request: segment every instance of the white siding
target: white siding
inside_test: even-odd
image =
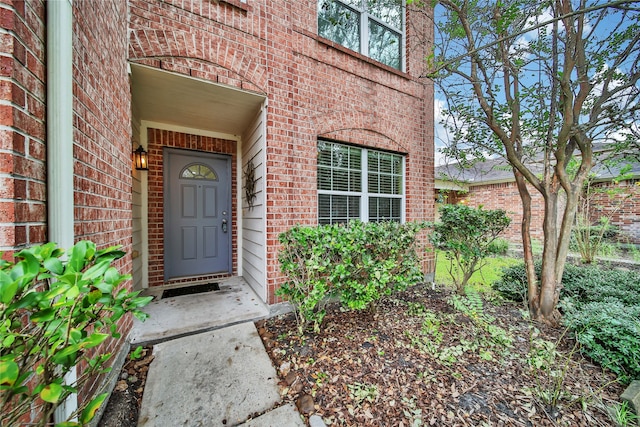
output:
[[[133,175],[132,190],[132,257],[133,269],[132,273],[133,287],[136,291],[143,288],[143,261],[142,253],[147,249],[143,247],[143,184],[142,180],[146,178],[146,172],[137,170],[132,166]],[[136,149],[141,143],[140,131],[141,132],[140,122],[136,117],[132,117],[132,151]]]
[[[245,280],[262,299],[266,302],[266,230],[265,197],[264,185],[265,181],[265,157],[266,149],[265,120],[266,108],[264,106],[243,137],[242,154],[242,183],[241,187],[242,205],[242,229],[241,233],[242,239],[242,248],[241,257],[242,275]],[[251,161],[254,167],[255,185],[256,196],[252,207],[250,209],[245,193],[245,187],[247,166]]]

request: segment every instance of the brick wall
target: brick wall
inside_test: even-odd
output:
[[[28,1],[0,2],[0,24],[3,30],[0,36],[0,128],[0,252],[5,252],[2,258],[10,260],[14,251],[46,240],[46,193],[45,108],[44,103],[46,91],[45,82],[45,29],[44,24],[45,10],[44,1]]]
[[[616,184],[610,182],[598,183],[593,186],[591,206],[591,220],[595,223],[601,216],[609,216],[612,224],[616,225],[620,229],[619,242],[640,244],[640,187],[637,180],[629,180]],[[486,209],[505,209],[512,222],[502,236],[515,243],[522,243],[521,233],[522,203],[515,182],[471,186],[469,193],[449,194],[448,203],[465,203],[475,207],[482,205]],[[530,188],[532,199],[532,214],[531,237],[542,242],[543,236],[544,206],[542,196],[532,188]]]
[[[482,205],[484,209],[504,209],[511,220],[509,227],[500,235],[512,242],[521,244],[522,240],[521,230],[522,214],[522,204],[518,190],[515,182],[493,184],[472,186],[467,194],[461,196],[460,202],[475,207]],[[541,242],[543,238],[544,204],[542,195],[530,186],[529,188],[532,200],[531,237]]]
[[[126,2],[118,0],[98,1],[73,1],[73,54],[74,196],[74,232],[76,241],[88,239],[96,243],[99,248],[120,244],[127,255],[114,264],[121,273],[130,273],[132,269],[131,251],[132,243],[131,231],[132,223],[132,178],[131,101],[127,63],[127,49],[128,43]],[[109,341],[96,351],[117,353],[123,341]],[[124,338],[133,325],[131,316],[126,316],[118,324]],[[96,388],[101,379],[89,384],[80,393],[81,400]],[[127,281],[124,286],[131,289],[131,281]]]
[[[611,182],[607,182],[595,184],[592,189],[591,212],[591,220],[595,222],[604,216],[610,218],[611,223],[619,228],[619,233],[618,240],[622,243],[627,243],[640,244],[640,180],[628,180],[621,182],[617,185]]]
[[[296,224],[317,224],[316,147],[318,137],[401,153],[407,156],[406,184],[407,220],[432,219],[434,212],[433,181],[433,84],[419,77],[423,70],[427,47],[424,41],[432,32],[431,23],[423,13],[408,17],[408,40],[406,73],[392,69],[319,37],[317,33],[317,5],[315,1],[299,2],[250,2],[246,5],[235,1],[183,1],[131,0],[130,61],[265,94],[268,98],[266,163],[267,243],[267,290],[269,303],[276,302],[274,291],[283,280],[277,260],[279,234]],[[425,258],[425,269],[432,270],[432,258]]]
[[[236,177],[236,142],[227,140],[197,135],[191,135],[165,130],[149,129],[147,138],[149,161],[148,184],[148,198],[149,286],[184,284],[196,281],[213,280],[227,276],[229,274],[205,276],[175,280],[164,282],[164,201],[163,178],[163,147],[178,148],[230,155],[232,159],[232,177]],[[237,275],[237,198],[232,196],[232,263],[233,273]],[[237,182],[233,178],[231,195],[235,195],[237,191]]]
[[[127,69],[127,10],[125,1],[73,2],[73,88],[75,240],[90,239],[100,246],[120,245],[129,253],[131,245],[131,146],[130,97]],[[45,1],[4,1],[0,3],[0,21],[3,29],[0,46],[0,125],[0,250],[5,250],[6,259],[16,249],[46,241],[46,107],[44,102],[46,93],[45,35],[46,5]],[[121,272],[131,271],[131,259],[128,255],[116,265]],[[125,337],[132,326],[131,317],[124,317],[119,326]],[[111,340],[98,350],[116,352],[119,344]],[[81,400],[97,387],[92,383],[80,392]]]
[[[4,252],[2,258],[11,261],[15,252],[34,244],[43,243],[46,239],[46,159],[45,144],[46,116],[44,102],[46,93],[44,60],[45,54],[44,2],[34,0],[30,2],[18,1],[6,1],[0,2],[0,107],[0,252]],[[39,416],[38,408],[34,407],[20,422],[26,425]]]

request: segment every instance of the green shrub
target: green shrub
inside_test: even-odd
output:
[[[494,244],[498,236],[510,223],[510,219],[503,210],[485,210],[481,207],[475,208],[460,204],[439,206],[440,221],[433,224],[433,232],[428,237],[435,248],[444,252],[446,257],[450,262],[448,270],[459,294],[463,294],[466,286],[472,274],[481,268],[484,259],[491,255],[497,254],[496,250],[501,249]]]
[[[564,314],[564,324],[573,330],[577,340],[582,344],[581,351],[602,366],[616,373],[621,383],[627,383],[634,379],[640,379],[640,305],[624,305],[618,299],[610,297],[603,300],[584,303],[572,298],[563,299],[560,304]]]
[[[492,288],[502,295],[505,299],[517,302],[527,302],[528,283],[525,266],[522,262],[518,264],[504,269],[501,279],[492,283]],[[579,288],[584,279],[590,277],[593,273],[589,270],[594,270],[601,271],[596,267],[583,267],[570,264],[566,264],[564,271],[562,283],[561,298],[570,289],[576,289],[572,292],[580,292]],[[536,273],[539,276],[541,272],[541,261],[536,261],[534,265]]]
[[[382,297],[423,280],[419,257],[416,252],[416,234],[426,226],[423,222],[402,224],[391,222],[365,223],[359,221],[352,221],[345,225],[329,225],[314,227],[297,226],[283,233],[279,237],[282,248],[279,254],[281,269],[289,278],[279,289],[276,294],[291,302],[294,307],[300,332],[304,331],[309,324],[313,324],[314,331],[318,331],[325,314],[324,304],[330,297],[339,297],[342,304],[351,309],[365,309]]]
[[[65,260],[63,250],[50,243],[17,252],[15,264],[0,260],[0,400],[3,409],[0,415],[0,425],[14,425],[26,414],[32,411],[40,416],[33,425],[38,426],[48,425],[54,410],[68,397],[97,375],[108,371],[107,362],[111,355],[95,350],[109,337],[118,339],[117,322],[122,316],[130,312],[142,319],[147,315],[138,309],[150,301],[151,297],[139,298],[137,292],[130,293],[121,285],[131,277],[119,273],[111,264],[125,254],[115,246],[98,251],[92,242],[82,241],[69,250]],[[88,423],[106,397],[104,392],[79,408],[78,421],[70,421],[64,426],[80,426]],[[83,372],[75,384],[65,384],[64,376],[79,364],[83,365]]]
[[[636,272],[632,271],[612,270],[605,270],[595,267],[578,267],[570,265],[566,272],[570,273],[563,276],[563,288],[561,292],[561,299],[571,298],[576,301],[588,302],[595,301],[606,301],[614,298],[623,305],[632,306],[636,305],[640,306],[640,275]]]
[[[640,377],[640,275],[635,271],[606,270],[591,266],[575,266],[567,263],[563,277],[559,308],[563,312],[563,323],[571,329],[582,346],[581,351],[603,366],[615,372],[623,383]],[[524,263],[505,269],[502,279],[492,285],[505,298],[520,302],[526,301],[527,284]],[[536,262],[536,272],[540,274],[540,264]]]
[[[518,302],[523,302],[527,301],[526,295],[527,295],[528,284],[524,262],[518,264],[504,269],[501,279],[496,281],[491,284],[492,288],[496,291],[503,297],[508,300]],[[542,265],[538,262],[536,262],[535,267],[538,274]]]
[[[503,256],[507,254],[509,250],[510,243],[507,239],[501,238],[497,238],[489,244],[489,252],[495,255],[501,255]]]

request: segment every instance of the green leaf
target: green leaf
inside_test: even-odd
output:
[[[3,339],[2,344],[3,347],[8,348],[15,342],[16,336],[14,335],[8,335]]]
[[[56,274],[57,275],[62,274],[64,271],[64,267],[61,261],[57,258],[48,258],[44,260],[43,264],[46,269],[51,272]]]
[[[82,335],[83,335],[81,331],[77,329],[74,328],[69,331],[69,338],[71,343],[75,344],[81,341],[83,337]]]
[[[2,271],[0,271],[0,300],[4,304],[9,304],[15,296],[18,290],[18,282],[13,280],[9,275]]]
[[[99,345],[107,339],[109,335],[108,334],[96,333],[95,332],[89,336],[85,341],[82,346],[82,347],[87,348],[91,348]]]
[[[57,403],[60,399],[63,392],[63,387],[59,384],[53,383],[44,387],[40,392],[40,397],[46,402],[53,403]]]
[[[75,285],[79,282],[82,275],[80,272],[71,271],[71,272],[67,271],[65,274],[58,277],[58,281],[60,281],[70,285]]]
[[[70,285],[65,283],[59,282],[55,282],[50,290],[44,294],[46,299],[51,300],[62,294],[67,291],[70,287]]]
[[[0,386],[13,386],[18,378],[19,374],[19,368],[17,364],[12,360],[5,360],[0,362]]]
[[[95,288],[96,288],[103,294],[109,294],[113,293],[114,285],[110,283],[105,280],[105,282],[102,282],[94,283]]]
[[[22,264],[24,269],[23,274],[26,275],[36,276],[40,270],[40,263],[33,254],[28,250],[23,250],[18,253],[19,257],[23,258],[23,261],[19,263]]]
[[[84,268],[86,264],[86,257],[88,249],[89,242],[85,241],[80,241],[72,248],[68,263],[67,264],[67,272],[81,272]]]
[[[50,307],[43,310],[37,312],[31,315],[30,320],[35,323],[48,322],[54,320],[57,312],[58,311]]]
[[[108,393],[104,393],[99,395],[90,402],[83,410],[80,417],[80,423],[85,424],[89,423],[95,416],[96,413],[108,395]]]
[[[97,264],[86,270],[82,276],[82,280],[87,280],[91,281],[98,277],[103,275],[109,267],[112,259],[105,259]]]
[[[116,268],[112,267],[106,270],[103,278],[104,282],[105,282],[112,285],[116,285],[119,283],[121,275],[120,274],[117,270]]]
[[[94,304],[102,297],[103,293],[98,289],[94,289],[96,290],[91,291],[88,296],[88,299],[91,304]]]
[[[74,299],[80,294],[80,290],[78,286],[76,285],[71,287],[70,287],[65,294],[65,297],[68,299]]]
[[[53,358],[54,363],[61,364],[61,365],[70,366],[74,363],[77,356],[76,354],[81,347],[79,344],[72,344],[74,345],[69,345],[65,347],[54,355]]]
[[[153,298],[152,296],[147,296],[143,297],[138,297],[131,299],[130,304],[130,306],[134,306],[135,307],[140,308],[145,306],[151,302]]]

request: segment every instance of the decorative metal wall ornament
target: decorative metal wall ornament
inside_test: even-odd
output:
[[[257,196],[256,184],[257,180],[255,173],[256,167],[251,159],[246,166],[245,177],[245,196],[249,207],[251,210],[254,206],[254,203]]]

